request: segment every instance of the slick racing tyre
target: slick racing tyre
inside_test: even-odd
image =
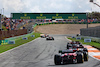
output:
[[[69,45],[67,45],[67,49],[69,49]]]
[[[88,50],[89,49],[85,48],[82,50],[88,52]]]
[[[84,62],[84,58],[82,54],[77,54],[77,62],[79,63],[83,63]]]
[[[60,65],[61,63],[61,57],[59,55],[55,55],[54,57],[54,61],[55,65]]]
[[[82,53],[84,54],[84,61],[88,61],[88,53],[86,52]]]

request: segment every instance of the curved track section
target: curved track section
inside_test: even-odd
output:
[[[97,60],[90,57],[89,56],[89,61],[87,62],[82,63],[78,64],[73,64],[59,65],[55,65],[54,62],[54,55],[58,53],[58,50],[62,49],[66,49],[66,45],[68,41],[65,39],[65,36],[57,35],[55,36],[56,35],[51,35],[54,36],[55,39],[54,41],[46,41],[46,39],[44,38],[39,38],[31,42],[21,46],[12,50],[6,52],[0,55],[0,67],[100,67],[100,61]]]

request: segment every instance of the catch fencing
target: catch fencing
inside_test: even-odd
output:
[[[100,39],[100,26],[96,26],[98,27],[93,27],[85,29],[80,29],[80,34],[83,36],[88,36],[95,37],[99,37]]]

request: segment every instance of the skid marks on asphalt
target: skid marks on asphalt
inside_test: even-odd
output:
[[[100,60],[100,50],[97,49],[89,45],[85,45],[84,47],[86,47],[88,49],[89,55],[99,60]]]

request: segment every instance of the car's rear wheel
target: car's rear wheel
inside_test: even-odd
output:
[[[67,49],[69,49],[69,45],[67,45]]]
[[[55,65],[60,65],[61,63],[61,56],[57,55],[54,56],[54,61]]]
[[[84,58],[82,54],[77,54],[77,62],[79,63],[83,63],[84,62]]]
[[[88,61],[88,56],[87,52],[84,52],[84,61]]]
[[[85,48],[82,50],[88,52],[88,50],[89,49]]]

